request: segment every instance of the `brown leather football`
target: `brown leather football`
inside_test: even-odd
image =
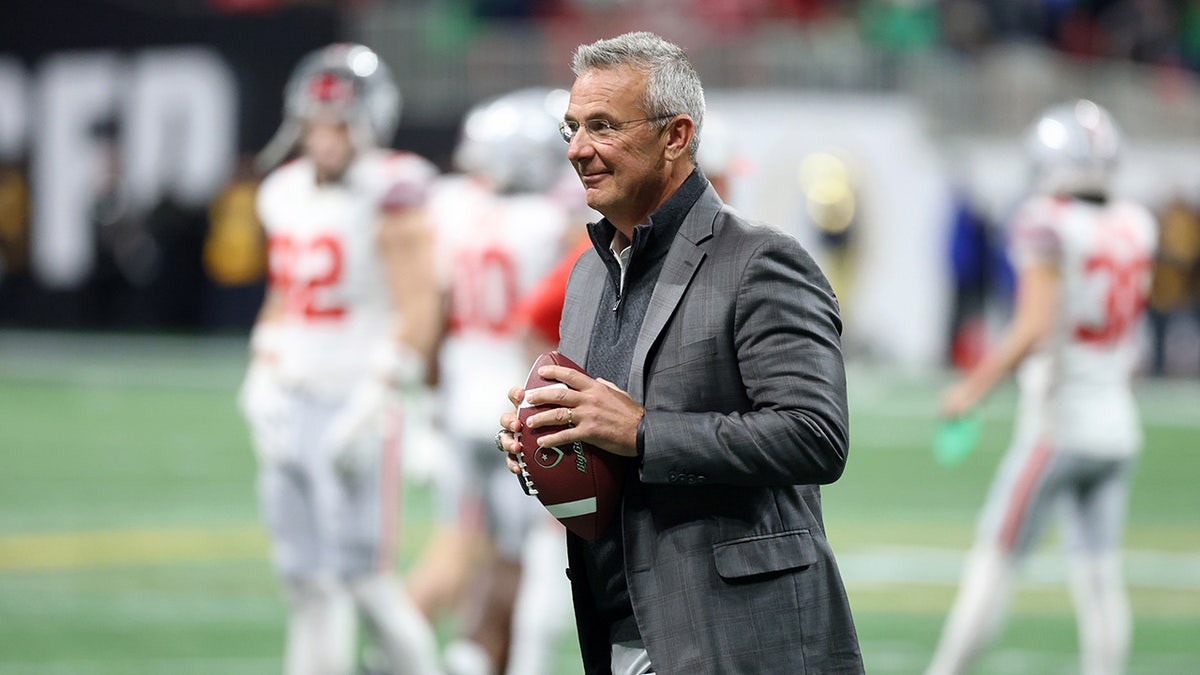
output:
[[[550,405],[531,406],[523,402],[517,410],[523,428],[519,438],[522,449],[518,456],[522,467],[521,482],[527,493],[536,496],[552,515],[570,531],[587,540],[594,540],[608,527],[618,508],[625,475],[625,458],[578,441],[562,447],[538,447],[538,439],[562,429],[560,425],[526,430],[524,424],[528,416],[558,407]],[[582,368],[557,351],[541,354],[535,361],[525,384],[526,396],[531,391],[548,387],[567,387],[564,383],[542,378],[537,372],[541,366],[556,365],[584,372]]]

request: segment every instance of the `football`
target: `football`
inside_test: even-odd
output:
[[[518,455],[522,472],[519,477],[526,492],[536,497],[567,529],[586,540],[594,540],[607,529],[618,508],[626,466],[623,458],[578,441],[562,447],[538,447],[538,439],[562,429],[561,425],[528,430],[523,428],[520,436],[521,450]],[[532,391],[549,387],[567,387],[564,383],[542,378],[536,373],[541,366],[556,365],[584,372],[582,368],[558,352],[552,351],[540,355],[533,364],[525,384],[526,396]],[[518,409],[518,416],[523,426],[529,416],[556,408],[550,405],[530,405],[523,401]]]

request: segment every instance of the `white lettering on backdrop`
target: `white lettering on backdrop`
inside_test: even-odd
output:
[[[0,110],[0,159],[17,157],[21,131],[30,142],[32,199],[31,264],[37,280],[49,288],[68,289],[85,284],[95,262],[95,234],[91,214],[96,197],[114,172],[127,206],[139,213],[154,207],[161,199],[170,198],[186,206],[202,206],[227,182],[236,160],[237,96],[234,76],[220,55],[204,47],[150,48],[128,57],[113,50],[53,54],[39,65],[33,85],[27,89],[8,61],[0,64],[0,99],[24,100],[26,105],[6,104]],[[101,128],[115,128],[115,138],[106,137]]]

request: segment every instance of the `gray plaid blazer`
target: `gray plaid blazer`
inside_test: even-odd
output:
[[[839,479],[848,455],[848,414],[837,302],[823,273],[795,239],[765,225],[752,223],[725,206],[710,185],[689,212],[668,252],[634,350],[628,391],[647,410],[642,425],[644,453],[639,482],[628,484],[622,502],[626,575],[637,624],[658,675],[710,673],[862,673],[863,665],[846,593],[824,532],[819,485]],[[587,369],[589,341],[607,272],[594,250],[579,260],[568,283],[561,329],[560,351]],[[577,624],[587,673],[609,674],[608,634],[597,627],[586,582],[573,581]],[[568,538],[571,567],[580,571],[578,540]]]

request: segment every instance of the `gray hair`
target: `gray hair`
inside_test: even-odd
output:
[[[681,48],[650,32],[629,32],[613,38],[599,40],[591,44],[579,46],[573,55],[572,69],[576,76],[588,70],[629,66],[647,76],[646,90],[639,103],[649,117],[686,114],[694,121],[695,133],[688,147],[689,158],[696,163],[705,109],[703,88],[697,73]],[[668,120],[660,120],[655,124],[660,130]]]

